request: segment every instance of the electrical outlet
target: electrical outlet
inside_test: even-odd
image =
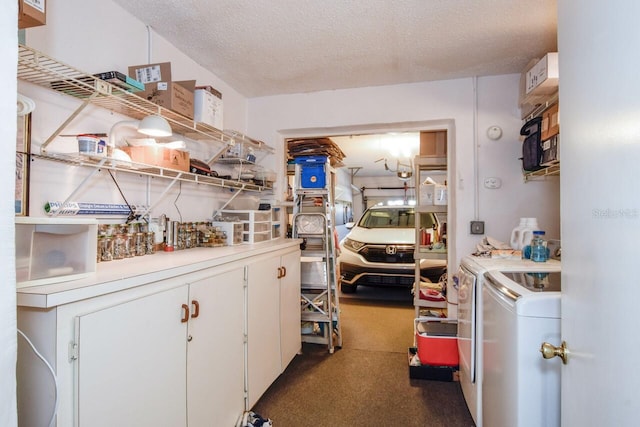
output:
[[[471,234],[484,234],[484,221],[471,221],[470,226],[470,230]]]

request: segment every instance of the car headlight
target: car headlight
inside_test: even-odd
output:
[[[343,242],[344,247],[355,252],[358,252],[364,245],[365,247],[365,243],[364,243],[347,238],[345,238],[344,243]]]

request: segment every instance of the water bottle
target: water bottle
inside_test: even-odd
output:
[[[547,243],[544,237],[545,233],[546,232],[537,230],[538,231],[533,231],[533,237],[531,241],[531,260],[535,262],[546,262],[548,258]]]

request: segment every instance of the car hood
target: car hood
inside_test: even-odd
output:
[[[367,228],[354,227],[346,237],[363,243],[384,244],[415,244],[415,228],[383,228],[365,229]]]

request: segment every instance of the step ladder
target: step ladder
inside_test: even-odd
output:
[[[331,168],[327,156],[303,156],[295,158],[294,199],[292,237],[303,240],[301,258],[301,330],[302,342],[325,344],[331,354],[342,345],[342,339],[336,269],[336,244],[334,228]]]

